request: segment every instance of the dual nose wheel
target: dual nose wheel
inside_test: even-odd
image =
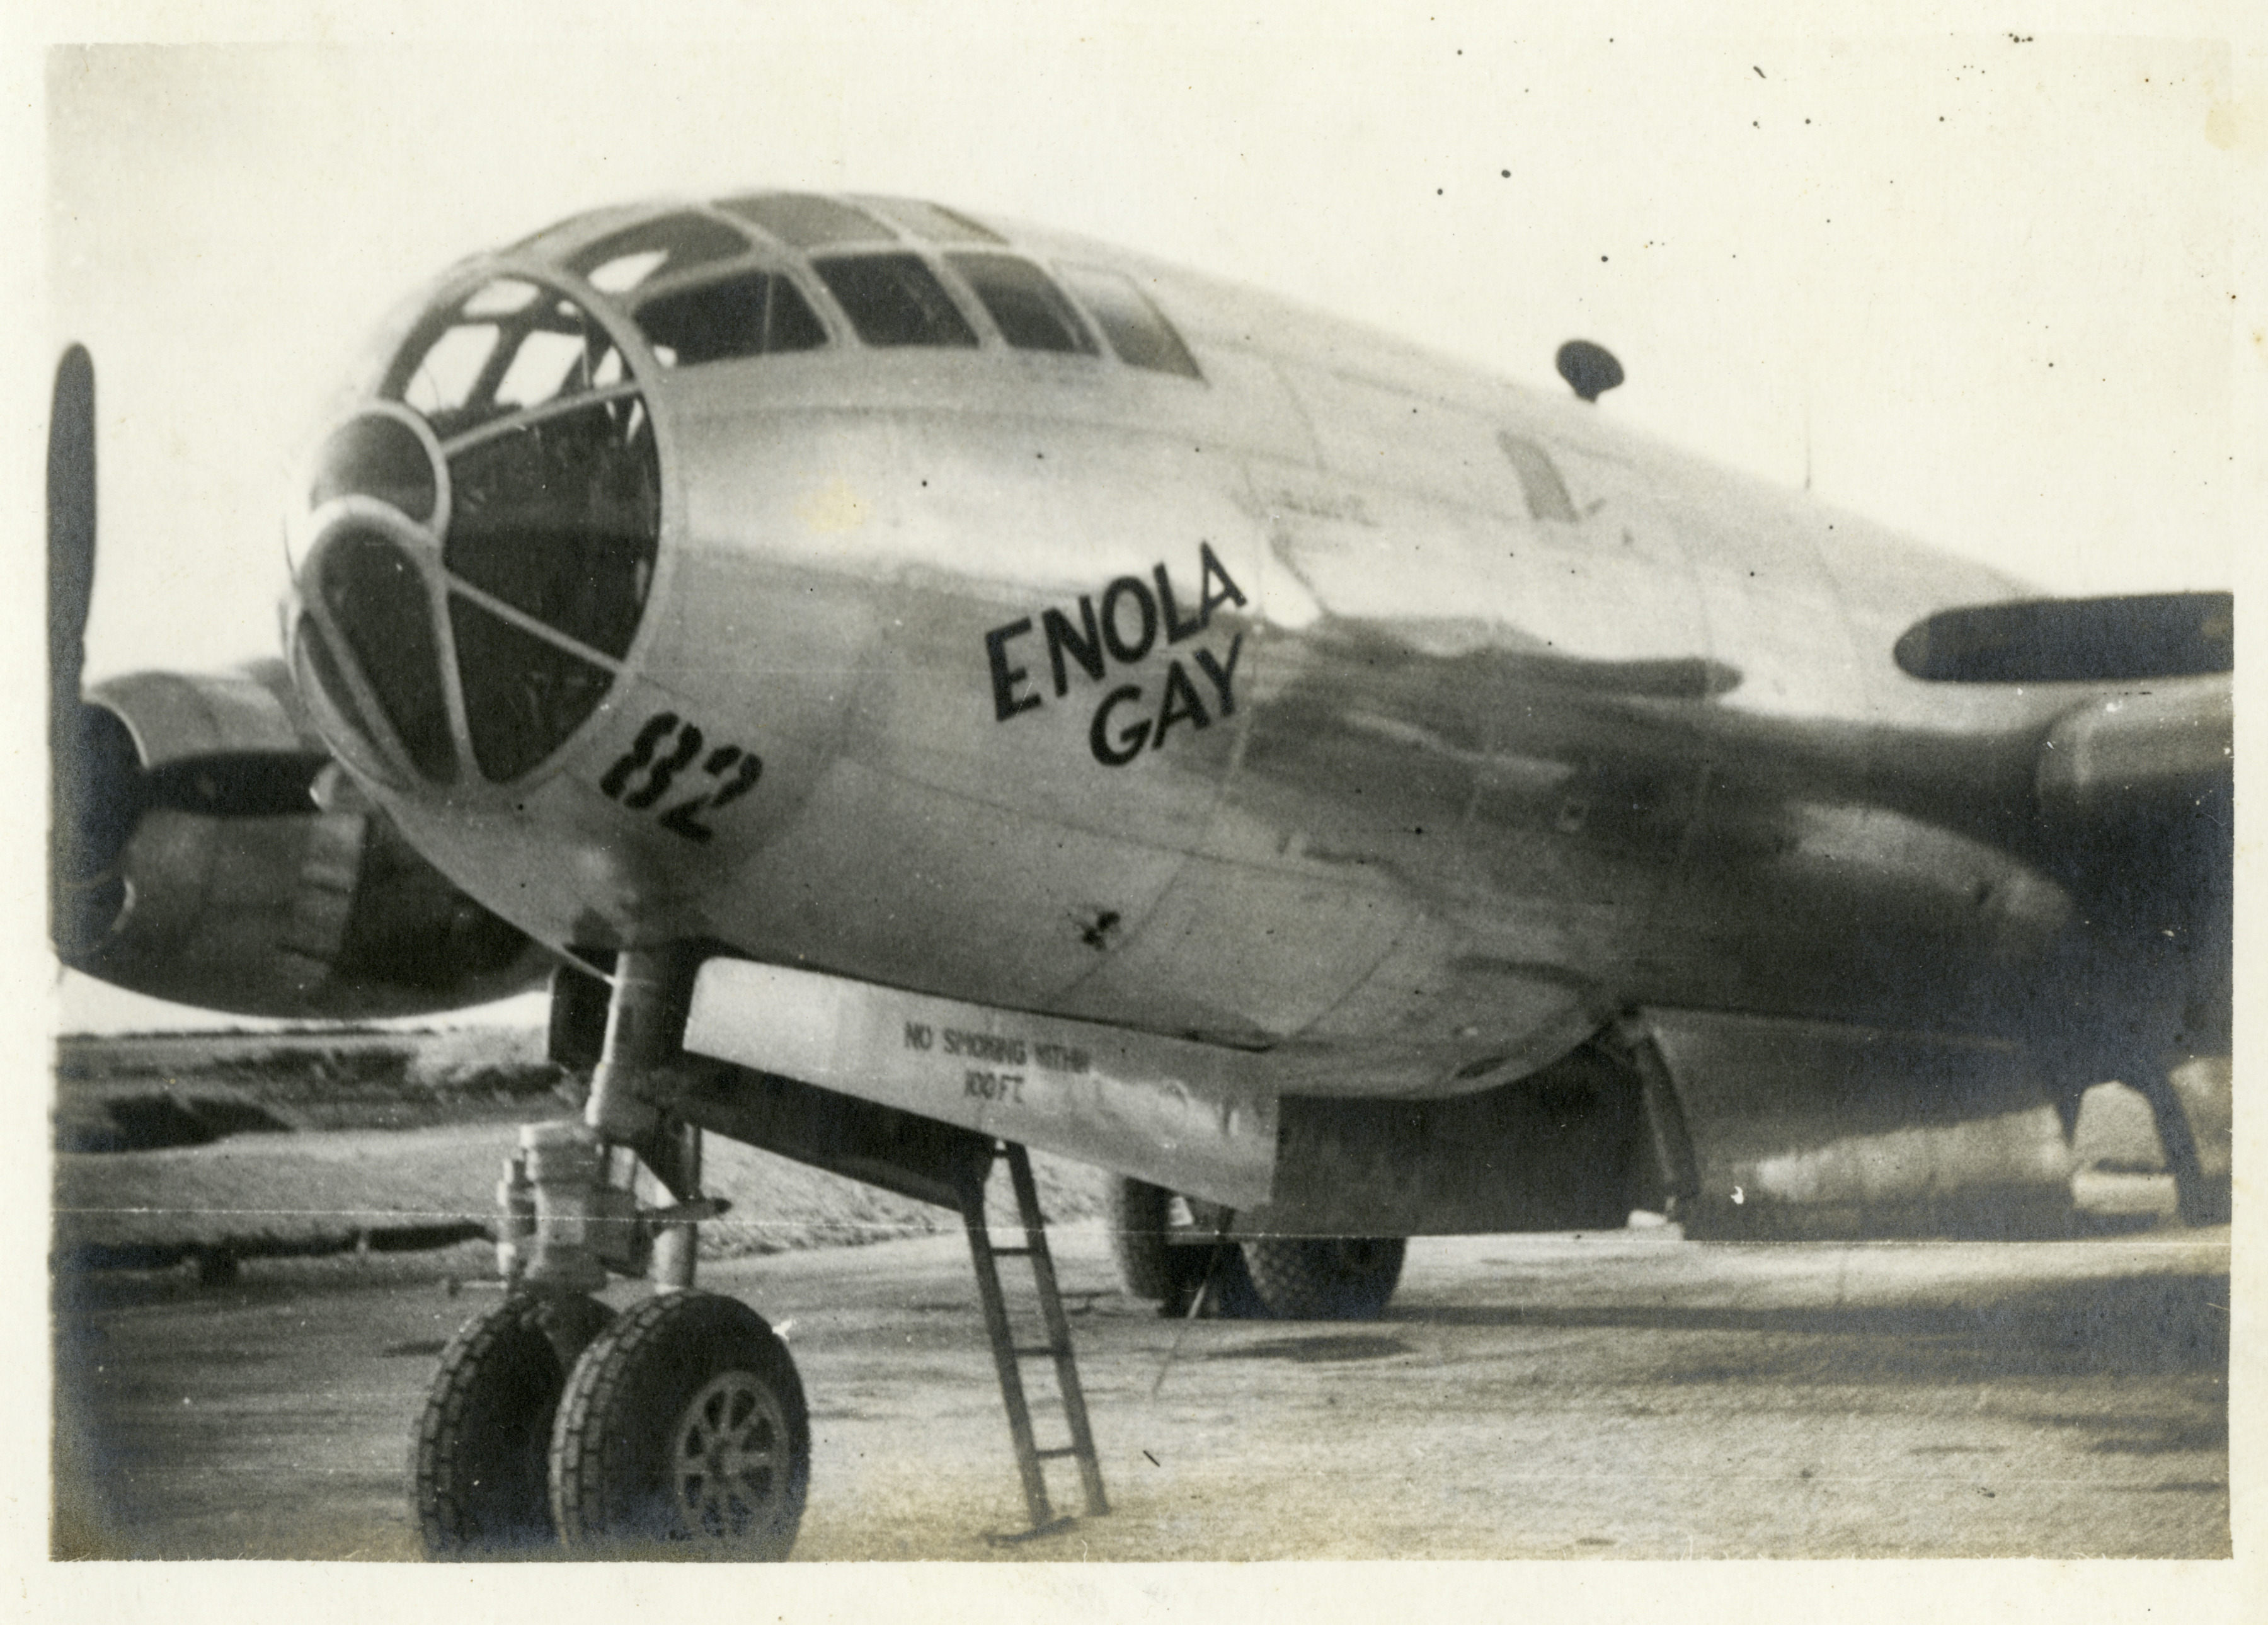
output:
[[[445,1559],[539,1556],[562,1548],[572,1556],[779,1560],[792,1547],[808,1488],[809,1429],[802,1386],[784,1347],[756,1312],[731,1297],[689,1291],[656,1295],[615,1318],[591,1298],[512,1298],[470,1321],[444,1353],[417,1430],[412,1466],[415,1509],[428,1555]]]

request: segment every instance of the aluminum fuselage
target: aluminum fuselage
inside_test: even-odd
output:
[[[1810,501],[1696,463],[1615,426],[1611,412],[1536,395],[1331,319],[1094,246],[1029,233],[1019,249],[1135,273],[1189,343],[1204,381],[1011,350],[824,351],[642,374],[661,454],[662,545],[644,620],[612,694],[565,751],[511,787],[367,786],[423,853],[489,908],[562,950],[700,939],[747,957],[1004,1008],[1073,1017],[1257,1051],[1283,1089],[1309,1094],[1440,1094],[1485,1088],[1550,1060],[1621,1008],[1658,1004],[2013,1036],[2030,1019],[2027,989],[2074,915],[2028,835],[2041,739],[2074,691],[1921,683],[1892,661],[1897,634],[1934,609],[2009,596],[2013,583]],[[622,779],[651,788],[659,718],[762,758],[761,781],[714,812],[696,762],[635,810]]]

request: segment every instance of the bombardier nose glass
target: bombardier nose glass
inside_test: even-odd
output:
[[[651,417],[623,356],[600,321],[571,297],[519,277],[497,277],[436,308],[415,327],[386,373],[380,404],[336,430],[318,456],[308,501],[316,509],[341,496],[375,499],[336,504],[317,536],[313,580],[303,582],[307,666],[343,720],[367,733],[372,714],[383,718],[402,757],[429,780],[453,780],[466,749],[482,778],[504,783],[533,770],[593,714],[630,650],[652,581],[660,521],[659,469]]]

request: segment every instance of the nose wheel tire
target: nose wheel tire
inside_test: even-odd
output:
[[[807,1492],[810,1446],[806,1397],[788,1352],[762,1318],[736,1299],[686,1290],[659,1295],[626,1312],[585,1351],[567,1380],[550,1443],[550,1508],[563,1544],[578,1555],[765,1561],[784,1558],[794,1543]]]
[[[441,1561],[528,1555],[552,1547],[556,1538],[549,1505],[547,1456],[554,1420],[570,1368],[612,1317],[607,1307],[586,1296],[545,1298],[515,1296],[471,1318],[444,1349],[413,1437],[411,1467],[413,1510],[426,1554]]]
[[[1254,1239],[1242,1244],[1247,1267],[1255,1290],[1273,1318],[1294,1320],[1361,1320],[1379,1318],[1394,1293],[1404,1260],[1406,1244],[1402,1238],[1288,1238]]]

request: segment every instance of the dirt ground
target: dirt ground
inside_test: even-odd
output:
[[[1702,1246],[1664,1232],[1419,1242],[1388,1317],[1369,1326],[1166,1320],[1118,1292],[1098,1227],[1062,1226],[1056,1240],[1113,1511],[1024,1546],[986,1540],[1021,1526],[1021,1503],[961,1237],[946,1235],[706,1265],[703,1285],[744,1296],[783,1330],[813,1403],[814,1466],[798,1560],[1168,1560],[1971,1555],[2213,1557],[2229,1553],[2227,1230],[2028,1244]],[[454,1254],[250,1264],[235,1284],[200,1289],[185,1272],[119,1273],[64,1280],[57,1300],[56,1555],[413,1559],[405,1460],[410,1428],[441,1341],[477,1305],[443,1277],[478,1267],[477,1249]],[[1078,1511],[1076,1476],[1060,1463],[1057,1499]]]
[[[787,1339],[812,1401],[814,1464],[798,1559],[1005,1561],[1919,1555],[2216,1557],[2229,1553],[2228,1232],[2155,1228],[2113,1237],[2011,1244],[1694,1245],[1668,1230],[1413,1242],[1403,1287],[1383,1320],[1362,1326],[1167,1320],[1120,1292],[1100,1227],[1094,1171],[1036,1156],[1113,1510],[1024,1545],[987,1539],[1023,1525],[1021,1500],[963,1240],[955,1217],[711,1137],[708,1184],[737,1206],[703,1232],[703,1284],[752,1302]],[[87,1557],[414,1559],[406,1465],[410,1430],[443,1341],[485,1301],[486,1245],[391,1253],[383,1240],[441,1223],[482,1223],[518,1119],[568,1110],[524,1038],[428,1045],[354,1036],[102,1041],[61,1055],[58,1141],[55,1165],[53,1555]],[[2109,1097],[2080,1131],[2086,1205],[2146,1224],[2171,1207],[2142,1118]],[[241,1272],[110,1267],[138,1247],[239,1256]],[[151,1130],[210,1141],[114,1149]],[[1056,1498],[1077,1511],[1076,1475],[1057,1464]]]

